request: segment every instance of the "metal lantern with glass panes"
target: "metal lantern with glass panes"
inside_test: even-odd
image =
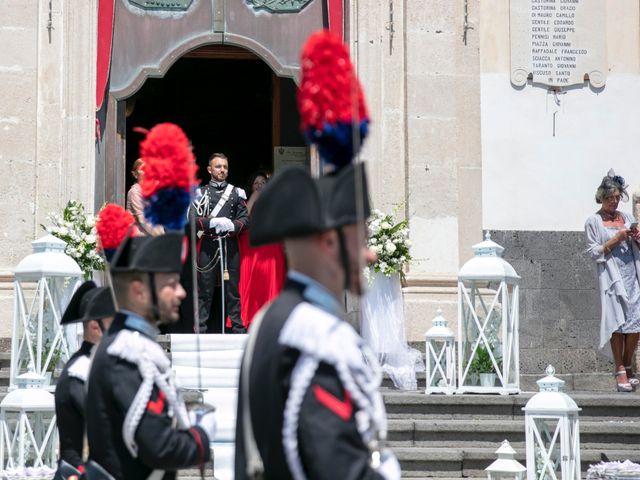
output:
[[[32,242],[33,253],[21,260],[15,270],[14,291],[14,305],[11,360],[10,388],[15,388],[17,376],[29,371],[46,378],[50,378],[57,364],[68,360],[70,351],[77,349],[77,329],[65,329],[59,325],[61,315],[82,278],[83,274],[77,263],[69,256],[64,253],[66,243],[50,234]]]
[[[555,370],[550,364],[546,370],[547,376],[537,381],[540,391],[531,398],[523,408],[525,415],[527,472],[527,480],[581,480],[579,421],[578,416],[580,409],[571,397],[562,392],[565,382],[555,376]]]
[[[57,460],[56,450],[58,445],[54,399],[53,394],[43,388],[44,378],[34,373],[25,373],[16,379],[16,389],[8,393],[0,404],[0,478],[52,478]]]
[[[515,459],[516,452],[510,445],[508,441],[504,440],[499,449],[495,452],[498,457],[490,466],[485,469],[488,475],[488,480],[523,480],[527,469]]]
[[[492,241],[488,231],[484,241],[473,246],[474,256],[462,266],[458,274],[458,392],[514,394],[520,392],[519,383],[519,357],[518,334],[519,312],[519,277],[511,265],[502,258],[504,248]]]
[[[442,310],[438,308],[437,315],[432,321],[433,325],[425,334],[426,387],[425,394],[438,393],[453,394],[456,388],[455,349],[455,341],[453,332],[448,328],[447,321],[442,315]]]

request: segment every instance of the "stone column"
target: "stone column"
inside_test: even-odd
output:
[[[363,156],[369,165],[374,206],[390,213],[394,205],[404,202],[403,215],[410,220],[413,260],[407,278],[405,293],[408,339],[414,341],[421,340],[439,306],[447,318],[456,319],[456,276],[459,266],[472,255],[471,245],[481,241],[482,199],[480,128],[480,95],[478,18],[479,0],[469,0],[467,42],[463,43],[464,2],[439,1],[426,3],[413,0],[351,0],[351,36],[359,73],[367,94],[373,125]]]
[[[66,45],[63,58],[64,80],[64,121],[62,154],[63,170],[68,172],[65,183],[61,189],[63,197],[62,203],[71,198],[81,200],[90,212],[100,207],[94,204],[95,151],[96,71],[97,28],[97,0],[67,0],[64,12]]]
[[[40,226],[50,211],[60,211],[69,199],[80,200],[91,211],[93,207],[95,84],[95,64],[97,0],[3,0],[0,4],[0,39],[4,48],[0,60],[0,83],[3,89],[3,105],[0,114],[0,157],[5,167],[0,183],[3,195],[1,236],[4,248],[0,252],[0,337],[8,337],[11,324],[13,269],[20,259],[31,252],[30,242],[44,233]]]

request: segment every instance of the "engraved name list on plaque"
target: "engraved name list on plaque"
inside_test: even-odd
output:
[[[605,86],[606,76],[605,39],[605,0],[510,0],[511,80],[515,86],[524,86],[530,76],[534,84],[542,84],[552,87],[566,87],[583,83],[587,77],[592,86],[597,88]]]

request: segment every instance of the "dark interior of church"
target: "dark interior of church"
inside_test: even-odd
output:
[[[257,170],[273,170],[273,147],[278,145],[303,146],[305,141],[299,131],[299,121],[295,101],[296,86],[292,79],[275,77],[267,64],[259,59],[197,58],[186,56],[176,61],[163,78],[149,78],[135,95],[127,101],[127,147],[126,156],[128,172],[137,157],[143,134],[133,131],[135,127],[150,128],[159,122],[172,122],[178,124],[191,140],[199,168],[198,177],[203,182],[210,180],[206,170],[208,158],[215,152],[224,153],[229,159],[230,168],[229,181],[237,186],[245,188],[250,175]],[[134,179],[128,174],[126,182],[127,191]]]

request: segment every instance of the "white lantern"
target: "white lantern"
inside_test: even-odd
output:
[[[488,480],[523,480],[527,469],[515,459],[515,452],[507,440],[504,440],[499,449],[495,452],[499,458],[484,470],[488,473]]]
[[[19,474],[26,468],[30,468],[32,473],[37,473],[41,476],[53,475],[56,459],[57,436],[54,395],[43,388],[42,382],[43,378],[33,373],[21,375],[17,380],[18,388],[8,393],[0,404],[0,466],[1,474]]]
[[[581,410],[569,396],[562,392],[565,382],[555,377],[555,370],[550,364],[546,370],[547,376],[537,381],[540,391],[529,400],[523,409],[525,413],[527,476],[528,480],[540,480],[544,479],[555,480],[560,478],[564,480],[580,480],[581,476],[579,426],[578,412]]]
[[[45,377],[47,372],[58,360],[66,361],[69,357],[69,349],[68,340],[73,341],[74,335],[66,338],[64,328],[60,326],[61,315],[82,277],[82,271],[76,262],[64,252],[66,243],[50,234],[32,242],[33,253],[24,258],[16,267],[14,286],[14,306],[11,361],[10,388],[16,388],[16,378],[23,373],[32,372]]]
[[[474,257],[465,263],[458,273],[458,392],[514,394],[520,392],[519,383],[519,355],[518,334],[519,312],[519,277],[511,265],[502,258],[504,248],[492,241],[488,232],[484,241],[473,246]]]
[[[432,321],[433,325],[425,334],[426,385],[426,394],[437,393],[454,394],[456,386],[454,333],[447,327],[447,321],[442,315],[442,310],[438,308],[437,315]]]

